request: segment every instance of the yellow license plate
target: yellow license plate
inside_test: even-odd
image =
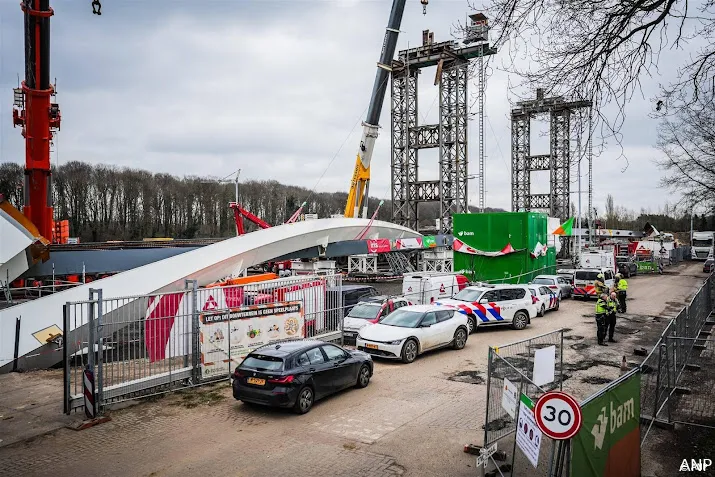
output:
[[[248,384],[261,385],[261,386],[265,385],[266,381],[265,379],[250,377],[247,380]]]
[[[366,348],[374,349],[378,349],[378,346],[374,344],[372,344],[366,343]]]

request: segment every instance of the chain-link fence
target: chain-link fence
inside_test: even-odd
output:
[[[715,356],[715,344],[710,336],[715,320],[712,315],[715,293],[715,277],[711,275],[690,301],[667,326],[656,344],[640,366],[642,375],[641,386],[641,411],[645,424],[641,429],[641,445],[645,443],[653,425],[660,423],[691,423],[715,428],[715,403],[711,397],[715,392],[715,380],[697,377],[698,370],[705,366],[710,367]]]
[[[187,281],[183,291],[107,299],[98,288],[91,290],[89,300],[65,304],[64,310],[64,399],[66,412],[85,406],[88,370],[94,383],[95,403],[98,410],[110,403],[158,393],[179,387],[191,386],[228,378],[233,369],[248,352],[267,343],[288,339],[311,338],[342,343],[342,324],[344,315],[342,277],[338,275],[302,276],[234,286],[198,288],[195,281]]]
[[[536,442],[532,442],[531,452],[527,455],[517,443],[517,436],[525,423],[519,417],[522,400],[535,403],[541,395],[548,391],[562,388],[563,380],[563,330],[557,330],[540,336],[498,347],[490,347],[488,364],[486,413],[484,431],[484,448],[498,442],[500,449],[512,454],[511,475],[540,476],[548,476],[553,469],[558,443],[544,436]],[[534,368],[536,356],[545,353],[550,358],[553,353],[554,375],[543,378]]]

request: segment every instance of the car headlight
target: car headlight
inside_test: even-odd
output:
[[[403,341],[401,338],[400,340],[396,340],[389,342],[388,342],[385,344],[392,345],[398,345]]]

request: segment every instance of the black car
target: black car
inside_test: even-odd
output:
[[[712,273],[715,269],[715,262],[712,258],[708,258],[704,263],[703,267],[703,271],[707,273]]]
[[[313,340],[296,340],[267,345],[252,351],[235,370],[232,383],[234,399],[249,403],[280,407],[290,407],[300,414],[308,413],[315,401],[334,393],[350,387],[364,388],[368,385],[373,372],[373,362],[371,356],[361,351],[348,351],[334,344]]]
[[[616,257],[616,261],[618,268],[618,272],[625,278],[629,278],[637,274],[638,269],[637,264],[627,257],[621,256]]]

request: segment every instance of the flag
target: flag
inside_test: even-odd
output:
[[[547,253],[547,246],[542,244],[538,241],[534,249],[531,253],[532,258],[537,258],[540,256],[545,256]]]
[[[572,232],[574,217],[572,217],[569,219],[554,231],[553,230],[552,235],[563,235],[568,236],[572,235]]]

